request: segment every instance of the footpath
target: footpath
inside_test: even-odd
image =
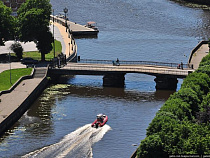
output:
[[[19,84],[9,93],[4,94],[0,95],[0,136],[15,123],[25,112],[37,98],[45,88],[46,87],[48,82],[47,77],[46,78],[48,68],[47,67],[45,63],[45,66],[36,67],[35,72],[31,78],[32,79],[28,79],[24,80]],[[63,49],[64,47],[64,53],[67,57],[71,55],[73,52],[73,45],[71,39],[66,31],[65,32],[65,27],[59,24],[55,23],[55,28],[57,30],[55,35],[59,38],[56,40],[61,40],[62,46]],[[0,64],[0,73],[5,70],[10,68],[9,64]],[[26,67],[26,66],[19,63],[11,63],[12,67],[11,68],[19,68]]]

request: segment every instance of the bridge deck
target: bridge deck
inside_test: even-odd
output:
[[[146,65],[124,65],[116,66],[108,64],[98,64],[78,63],[69,63],[64,67],[59,69],[53,69],[54,71],[54,73],[66,75],[70,74],[81,75],[103,75],[109,73],[142,73],[151,75],[155,76],[162,75],[170,75],[179,78],[184,78],[190,73],[194,71],[195,70],[189,69],[183,69],[183,70],[171,67],[162,66]]]

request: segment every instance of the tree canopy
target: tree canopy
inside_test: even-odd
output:
[[[172,95],[168,99],[157,113],[155,117],[150,124],[147,130],[147,136],[141,143],[137,151],[137,157],[146,158],[166,158],[170,155],[181,154],[210,154],[210,88],[210,65],[209,67],[210,59],[210,54],[204,58],[200,64],[199,69],[187,76],[182,85],[180,90]]]
[[[26,2],[22,4],[18,11],[19,27],[20,36],[20,40],[26,42],[30,41],[34,41],[35,42],[38,49],[41,53],[41,59],[45,61],[45,54],[49,53],[52,49],[52,45],[53,39],[52,33],[50,32],[49,23],[51,11],[51,5],[49,0],[27,0]]]
[[[6,41],[14,38],[15,30],[15,19],[11,14],[12,10],[11,9],[4,5],[2,1],[0,1],[0,45],[4,45],[5,40]]]

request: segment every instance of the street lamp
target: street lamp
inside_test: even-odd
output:
[[[54,8],[53,10],[53,41],[54,55],[54,59],[55,57],[55,38],[54,25],[55,20],[54,17]]]
[[[65,21],[66,31],[67,33],[67,21],[66,14],[68,11],[69,10],[65,7],[63,11],[64,11],[65,15]]]
[[[11,55],[9,50],[9,58],[10,70],[10,84],[12,84],[11,77]]]

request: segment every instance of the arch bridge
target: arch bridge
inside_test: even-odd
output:
[[[103,86],[110,87],[124,87],[125,83],[125,74],[130,73],[141,73],[151,75],[156,77],[155,79],[156,85],[156,89],[176,90],[178,81],[177,78],[185,78],[188,74],[193,72],[192,66],[188,64],[176,63],[153,62],[151,61],[118,61],[120,62],[109,60],[104,60],[80,59],[76,62],[67,62],[64,66],[60,66],[56,67],[51,65],[49,70],[50,76],[69,75],[99,75],[103,76]]]

